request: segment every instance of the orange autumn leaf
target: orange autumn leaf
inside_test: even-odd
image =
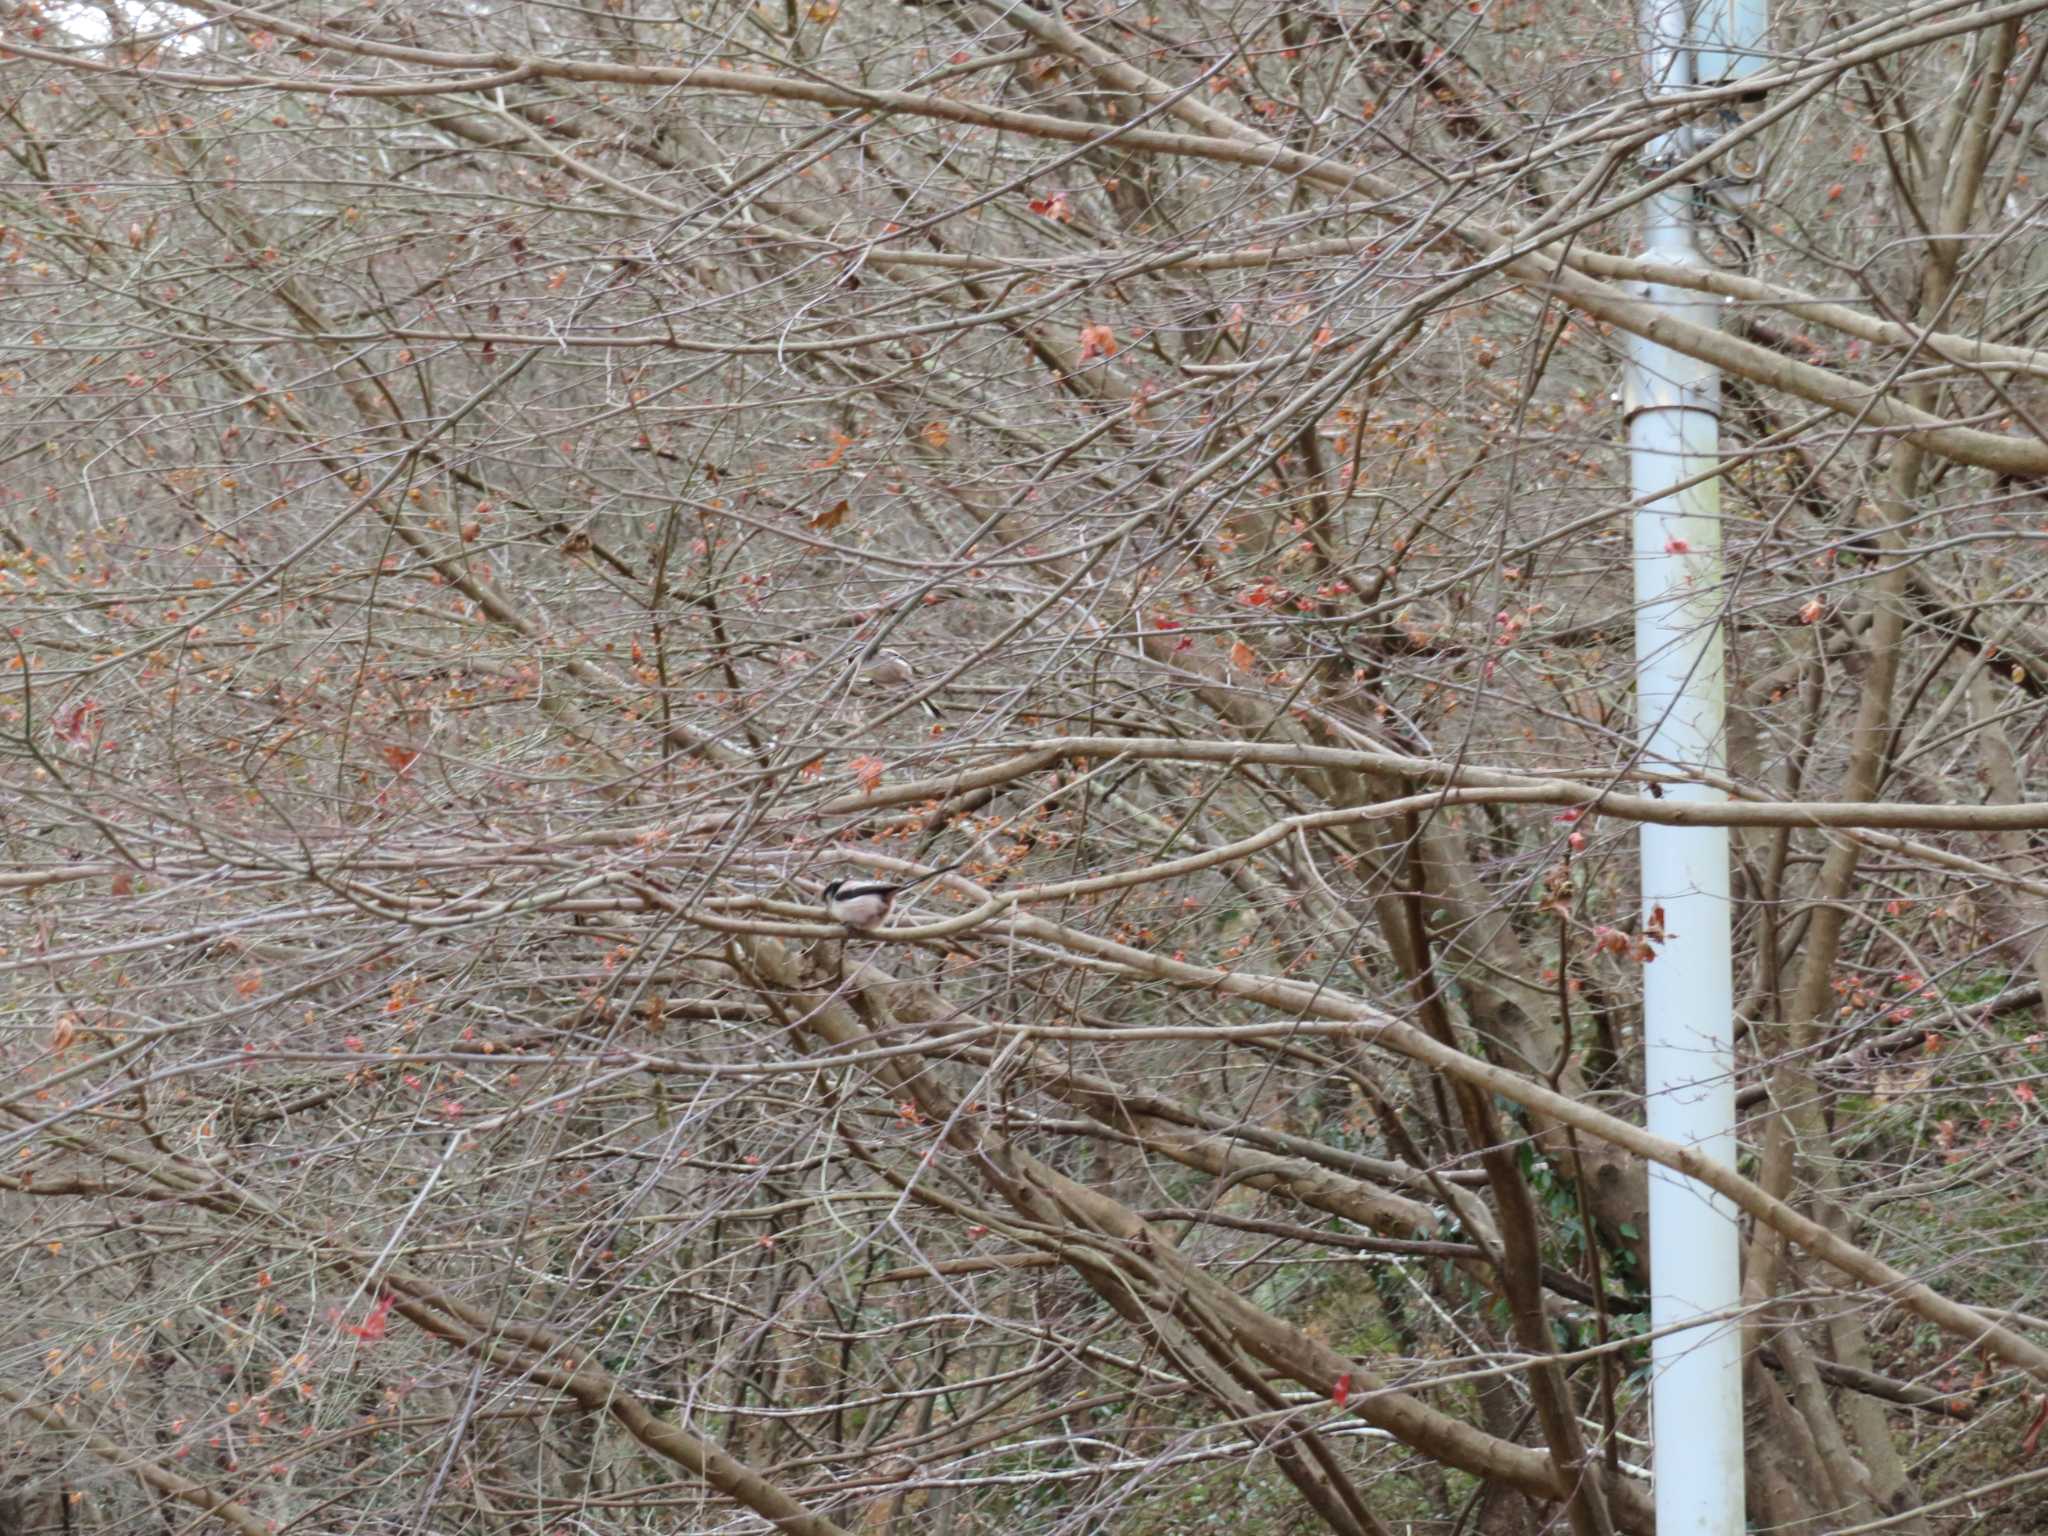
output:
[[[841,499],[830,508],[809,519],[806,526],[823,531],[829,531],[844,522],[850,510],[850,503],[845,499]]]
[[[822,459],[812,461],[810,465],[811,469],[824,469],[836,466],[854,440],[854,438],[835,430],[831,434],[835,445],[829,454]]]
[[[1083,363],[1096,356],[1107,358],[1115,356],[1117,348],[1112,327],[1100,324],[1090,324],[1081,327],[1079,335],[1081,346],[1079,357]]]
[[[864,755],[853,759],[849,766],[850,770],[861,784],[865,793],[873,794],[882,780],[886,765],[880,758]]]
[[[950,427],[945,421],[935,419],[926,423],[922,431],[923,440],[934,450],[943,449],[950,441]]]
[[[1257,656],[1251,647],[1242,640],[1233,642],[1229,655],[1230,664],[1236,672],[1251,672],[1257,664]]]
[[[383,758],[394,771],[401,774],[405,773],[419,757],[418,750],[396,745],[387,745],[381,749]]]

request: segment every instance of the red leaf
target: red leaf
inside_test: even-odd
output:
[[[360,1324],[343,1324],[343,1331],[359,1339],[374,1341],[385,1337],[387,1329],[387,1319],[395,1300],[394,1293],[385,1292]]]
[[[2030,1455],[2035,1454],[2044,1427],[2048,1427],[2048,1395],[2044,1395],[2041,1401],[2041,1405],[2023,1439],[2022,1446],[2024,1453]]]
[[[1337,1377],[1332,1390],[1331,1397],[1334,1404],[1341,1408],[1347,1405],[1352,1383],[1352,1374],[1347,1372]]]
[[[66,742],[80,746],[88,744],[97,728],[97,718],[101,707],[96,700],[88,697],[64,711],[58,717],[54,727],[56,734]]]

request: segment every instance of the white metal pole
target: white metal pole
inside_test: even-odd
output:
[[[1626,385],[1632,492],[1640,506],[1634,526],[1638,717],[1647,767],[1717,774],[1724,766],[1725,677],[1720,620],[1723,576],[1718,480],[1672,490],[1718,464],[1719,379],[1716,369],[1643,339],[1630,337]],[[1735,1307],[1740,1297],[1738,1229],[1732,1204],[1694,1181],[1653,1165],[1649,1179],[1649,1239],[1652,1289],[1653,1461],[1658,1536],[1742,1536],[1744,1504],[1740,1332],[1731,1319],[1683,1330],[1686,1320]],[[1647,1128],[1732,1167],[1735,1159],[1728,833],[1725,828],[1644,826],[1641,837],[1641,889],[1646,932],[1666,935],[1643,972]],[[1652,92],[1686,88],[1692,70],[1683,0],[1642,0],[1646,79]],[[1650,200],[1643,230],[1648,256],[1675,264],[1697,264],[1692,190],[1681,186]],[[1644,298],[1695,324],[1716,325],[1713,307],[1683,290],[1643,284]],[[1685,131],[1650,148],[1649,165],[1660,170],[1691,147]],[[1724,796],[1702,784],[1667,788],[1666,798],[1712,802]]]

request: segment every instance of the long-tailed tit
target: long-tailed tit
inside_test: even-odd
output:
[[[906,659],[893,649],[881,649],[869,658],[863,673],[864,680],[870,685],[891,688],[908,688],[916,683],[915,673]],[[929,698],[919,701],[924,711],[935,719],[943,719],[943,713]]]
[[[903,882],[835,880],[824,887],[822,894],[827,914],[830,919],[854,930],[871,930],[879,926],[890,913],[899,894],[962,866],[963,860]]]

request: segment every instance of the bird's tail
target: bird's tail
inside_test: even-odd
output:
[[[968,860],[964,858],[955,863],[937,868],[903,883],[898,890],[906,890],[942,875],[961,868]]]

